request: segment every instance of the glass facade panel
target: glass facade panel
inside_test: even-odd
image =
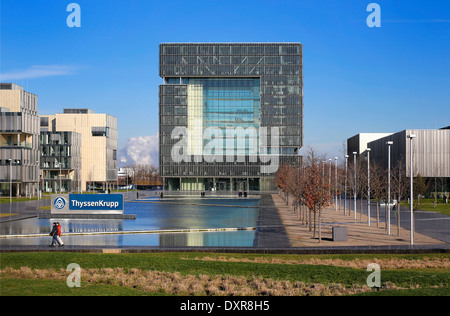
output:
[[[255,135],[250,135],[246,136],[248,139],[244,148],[237,148],[239,141],[233,136],[233,144],[238,152],[242,152],[249,153],[249,147],[253,142],[257,142],[257,136],[259,132],[260,122],[260,80],[251,78],[217,78],[197,79],[193,78],[185,80],[188,86],[188,128],[190,141],[189,146],[189,154],[196,155],[201,155],[207,141],[202,139],[206,128],[220,128],[225,134],[227,128],[235,130],[238,128],[248,129],[249,127],[254,128]],[[227,137],[223,138],[223,148],[227,148]]]

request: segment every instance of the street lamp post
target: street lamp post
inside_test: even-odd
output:
[[[325,175],[325,171],[324,170],[325,166],[324,166],[326,162],[325,160],[323,161],[322,162],[322,176],[323,180],[322,181],[322,186],[323,184],[324,177]]]
[[[368,197],[367,195],[368,203],[368,226],[370,226],[370,154],[371,148],[367,148],[367,163],[368,187]]]
[[[321,241],[321,209],[323,205],[323,194],[324,176],[325,174],[324,169],[324,165],[326,161],[322,161],[322,176],[320,186],[321,194],[321,198],[319,208],[319,244]]]
[[[391,150],[391,146],[393,143],[393,141],[389,141],[385,143],[388,145],[388,189],[387,206],[387,211],[388,209],[387,216],[387,221],[388,231],[388,235],[390,235],[390,162]]]
[[[38,195],[38,201],[40,201],[40,161],[39,157],[37,161],[36,161],[38,168],[38,193],[37,191]]]
[[[337,186],[337,163],[338,157],[333,158],[335,159],[335,204],[336,202],[335,207],[335,211],[337,212],[338,203]]]
[[[330,157],[329,162],[329,194],[331,197],[331,168],[332,160]]]
[[[413,204],[413,140],[416,136],[415,134],[411,134],[407,136],[410,140],[410,243],[412,247],[414,243],[413,238],[414,225]]]
[[[11,209],[12,205],[12,159],[9,159],[10,165],[10,196],[9,211],[9,215],[11,219],[12,213]]]
[[[10,165],[10,205],[11,207],[12,199],[12,159],[9,159]]]
[[[354,218],[356,222],[356,158],[357,152],[353,152],[354,158]]]
[[[80,179],[79,168],[79,163],[77,163],[77,167],[76,171],[77,179],[76,177],[77,187],[80,195],[81,193]]]
[[[349,155],[345,155],[345,185],[344,202],[344,215],[346,215],[346,206],[347,190],[347,179],[348,161]]]
[[[59,167],[59,183],[60,195],[62,192],[62,181],[61,166],[61,161],[60,159],[58,163]]]

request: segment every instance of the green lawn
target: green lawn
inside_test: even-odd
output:
[[[447,203],[444,203],[442,199],[437,199],[437,203],[435,208],[434,205],[434,198],[427,198],[425,199],[421,199],[420,206],[419,204],[418,210],[424,211],[437,212],[441,214],[450,216],[450,202],[446,204]],[[406,202],[401,202],[400,205],[406,207],[410,207],[408,203]]]
[[[298,260],[315,259],[326,260],[330,259],[351,262],[355,260],[396,260],[426,262],[430,260],[443,260],[448,262],[450,254],[420,255],[325,255],[310,256],[290,255],[233,254],[180,253],[108,254],[53,252],[43,252],[39,253],[1,253],[1,269],[27,267],[34,269],[65,269],[69,263],[78,263],[82,269],[99,269],[99,272],[120,268],[127,274],[132,274],[136,271],[156,271],[167,273],[172,277],[205,276],[212,279],[226,280],[230,278],[239,278],[251,281],[255,279],[296,283],[313,284],[313,287],[328,286],[332,288],[337,284],[345,288],[364,286],[370,273],[363,268],[333,266],[329,264],[294,264]],[[2,273],[0,281],[1,296],[14,295],[160,295],[172,295],[177,293],[159,291],[147,291],[128,286],[123,282],[112,277],[106,281],[93,282],[82,279],[82,288],[68,288],[63,280],[54,280],[12,277]],[[426,268],[425,263],[423,267],[415,268],[381,269],[382,291],[369,290],[360,295],[450,295],[450,268]],[[271,263],[271,260],[278,260],[278,263]],[[253,260],[267,260],[262,262],[257,262]],[[282,262],[287,259],[291,264]],[[229,262],[230,257],[235,261]]]
[[[73,288],[67,286],[65,281],[46,280],[38,279],[19,279],[1,278],[1,296],[151,296],[156,294],[143,292],[135,289],[118,286],[113,286],[105,284],[88,284],[84,283],[80,288],[73,287]]]
[[[23,202],[37,200],[39,199],[36,197],[12,197],[12,202]],[[10,203],[10,197],[6,197],[4,196],[0,198],[0,203]],[[44,196],[40,199],[49,199],[49,197],[46,197]]]

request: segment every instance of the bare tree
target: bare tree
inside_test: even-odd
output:
[[[371,195],[374,199],[376,201],[377,211],[377,227],[379,227],[379,217],[380,203],[384,195],[385,187],[385,181],[384,170],[379,164],[375,163],[373,163],[370,168],[371,188]]]
[[[393,169],[392,176],[392,184],[393,192],[397,197],[397,204],[395,208],[395,212],[397,219],[397,235],[400,236],[400,203],[402,199],[408,195],[409,189],[409,183],[408,179],[405,174],[406,170],[404,159],[399,159],[396,165]]]
[[[281,166],[275,176],[275,180],[280,192],[280,196],[292,197],[300,206],[303,204],[308,208],[308,214],[303,214],[300,216],[309,226],[309,230],[313,232],[313,239],[316,235],[317,219],[318,214],[319,230],[319,243],[321,240],[321,212],[324,206],[329,205],[332,196],[328,192],[329,187],[324,178],[324,170],[320,160],[314,149],[309,148],[306,158],[306,163],[302,166]]]
[[[358,160],[357,167],[357,194],[359,195],[360,199],[360,220],[362,220],[363,206],[363,198],[367,188],[367,165],[361,155],[360,154],[360,159]]]
[[[427,191],[427,185],[423,177],[422,178],[420,174],[417,174],[413,181],[414,189],[414,202],[413,209],[416,210],[419,208],[421,202],[421,198]]]

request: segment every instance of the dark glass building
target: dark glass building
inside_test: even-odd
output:
[[[178,43],[160,45],[160,76],[165,80],[159,90],[160,140],[160,173],[164,180],[165,190],[178,190],[201,191],[209,190],[228,191],[248,190],[265,191],[275,189],[273,177],[280,164],[298,164],[300,159],[299,152],[303,142],[302,53],[302,45],[298,43]]]

